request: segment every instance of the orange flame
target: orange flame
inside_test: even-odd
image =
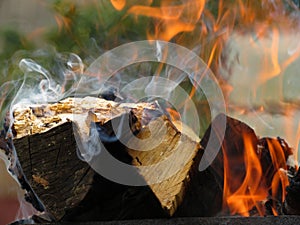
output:
[[[181,118],[180,113],[175,110],[171,108],[168,108],[166,109],[170,116],[172,121],[180,121]]]
[[[72,20],[70,18],[63,16],[59,15],[55,15],[55,19],[58,26],[59,31],[60,33],[63,29],[67,29],[66,30],[70,31],[71,23],[72,25]]]
[[[267,140],[268,148],[270,152],[273,168],[274,166],[274,171],[276,171],[272,180],[271,186],[272,196],[273,199],[281,198],[282,203],[285,199],[286,191],[285,193],[286,188],[289,184],[289,181],[286,173],[287,167],[286,162],[286,158],[284,150],[278,141],[271,140]],[[276,208],[274,204],[273,209],[274,216],[278,214],[277,213],[274,209]]]
[[[120,11],[124,8],[126,4],[126,0],[110,0],[112,5],[113,5],[116,10]]]
[[[256,51],[261,53],[262,56],[261,69],[259,72],[259,83],[262,83],[276,76],[280,75],[281,71],[282,71],[280,63],[278,58],[279,56],[279,43],[280,33],[278,29],[279,28],[274,27],[270,30],[269,26],[265,25],[267,24],[263,24],[259,26],[258,25],[257,32],[255,38],[250,37],[250,43]]]
[[[133,6],[129,9],[127,13],[138,16],[144,16],[153,18],[155,23],[154,34],[148,33],[148,39],[159,39],[168,41],[178,34],[182,32],[191,32],[195,30],[195,25],[198,21],[204,9],[205,4],[205,0],[200,0],[188,1],[184,4],[174,5],[174,2],[166,0],[162,0],[160,7],[150,6],[145,6],[137,5]]]
[[[268,195],[268,190],[264,185],[262,181],[262,168],[258,156],[257,152],[248,136],[244,136],[244,142],[246,150],[245,150],[243,158],[243,163],[245,168],[245,172],[244,179],[238,179],[232,180],[236,176],[231,168],[233,167],[232,163],[237,163],[231,160],[224,153],[224,190],[223,195],[224,203],[223,201],[224,206],[229,208],[231,214],[239,214],[245,216],[249,216],[249,211],[254,207],[256,207],[261,215],[263,215],[263,210],[258,203],[265,200]],[[234,184],[231,182],[234,181]]]
[[[286,193],[286,188],[289,184],[286,161],[288,157],[292,154],[291,149],[286,149],[281,145],[279,140],[275,139],[265,138],[266,144],[266,149],[259,149],[261,148],[254,145],[249,136],[243,135],[245,150],[244,148],[243,156],[236,159],[229,158],[225,150],[223,150],[224,160],[224,181],[223,204],[224,209],[229,209],[231,214],[238,214],[244,216],[249,216],[251,210],[255,208],[261,216],[265,215],[265,210],[264,203],[270,198],[274,200],[273,202],[272,209],[273,215],[278,215],[275,203],[279,201],[284,202]],[[238,166],[241,171],[236,172],[233,168],[237,168]]]

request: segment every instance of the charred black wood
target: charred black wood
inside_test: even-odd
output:
[[[213,140],[219,142],[221,147],[218,152],[217,156],[207,170],[211,174],[212,174],[219,188],[217,193],[221,197],[223,193],[224,177],[224,162],[226,156],[227,164],[227,169],[230,176],[227,178],[227,182],[231,184],[229,188],[230,188],[231,193],[234,193],[240,186],[245,178],[246,172],[245,157],[244,155],[247,148],[256,148],[258,141],[257,137],[253,129],[246,124],[240,121],[230,117],[223,114],[219,114],[212,123],[214,123],[214,126],[210,126],[204,136],[200,144],[205,148],[207,145],[208,140],[211,134],[211,132],[215,132],[215,137],[219,137],[218,133],[221,129],[222,123],[220,122],[226,120],[226,126],[225,135],[223,140]],[[226,214],[227,208],[222,208],[222,214]],[[224,207],[222,196],[220,201],[223,203],[218,208]],[[245,136],[248,140],[247,147],[245,144]]]
[[[134,187],[115,183],[97,174],[95,174],[93,185],[81,203],[77,206],[67,211],[61,221],[77,222],[80,221],[98,221],[121,220],[134,219],[157,218],[163,218],[168,217],[162,209],[161,209],[159,201],[157,200],[148,186],[138,187]]]
[[[182,206],[179,207],[178,211],[175,215],[179,217],[184,216],[214,216],[222,212],[223,204],[223,200],[224,168],[224,154],[227,154],[234,163],[231,168],[232,172],[236,175],[232,179],[242,182],[245,175],[245,167],[243,164],[243,154],[245,149],[243,136],[246,135],[250,137],[253,146],[257,145],[257,138],[253,130],[245,124],[239,121],[220,113],[212,122],[214,126],[210,125],[201,141],[201,145],[205,150],[212,131],[215,133],[214,137],[219,137],[218,133],[223,125],[222,121],[226,120],[226,126],[225,135],[223,140],[219,139],[213,141],[218,142],[221,148],[217,150],[218,154],[210,166],[202,172],[198,171],[194,174],[195,179],[191,180],[187,194],[183,202]],[[202,156],[196,159],[198,160],[197,164],[198,166]],[[233,188],[239,188],[237,186]]]
[[[293,149],[289,146],[285,140],[279,137],[275,138],[266,137],[259,139],[258,146],[258,152],[264,174],[268,186],[270,186],[273,178],[276,172],[280,169],[284,169],[290,175],[295,175],[296,165],[293,153]]]
[[[112,100],[110,101],[118,100],[122,100],[123,98],[121,97],[117,88],[112,86],[107,86],[109,87],[106,87],[100,90],[100,93],[98,95],[99,98],[102,98],[106,100]]]
[[[286,190],[287,192],[287,193],[284,206],[284,210],[286,214],[299,215],[300,215],[300,171],[299,169],[295,176],[294,176],[290,178],[290,183]]]

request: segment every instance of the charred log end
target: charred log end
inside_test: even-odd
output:
[[[268,187],[269,191],[270,198],[267,203],[270,212],[272,212],[272,208],[276,210],[280,214],[285,214],[292,209],[286,210],[284,209],[288,207],[287,202],[283,203],[285,198],[290,198],[289,195],[295,190],[294,181],[296,170],[296,162],[293,153],[293,151],[283,139],[279,138],[274,138],[266,137],[259,140],[258,149],[260,159],[262,168],[264,175],[265,185]],[[287,190],[291,190],[289,194]]]

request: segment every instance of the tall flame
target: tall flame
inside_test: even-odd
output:
[[[233,72],[231,68],[240,66],[240,79],[243,80],[249,71],[248,84],[251,94],[255,97],[258,86],[277,78],[281,78],[288,66],[299,59],[300,51],[299,44],[282,57],[282,43],[292,29],[294,31],[295,16],[290,11],[300,12],[298,8],[292,1],[272,0],[261,0],[257,1],[243,0],[226,1],[222,0],[217,2],[201,0],[173,1],[163,0],[142,5],[138,2],[134,5],[127,4],[127,8],[122,5],[116,5],[116,1],[111,0],[112,5],[118,10],[126,8],[126,16],[132,15],[136,18],[140,16],[149,18],[152,23],[147,29],[148,39],[159,39],[178,43],[192,49],[202,58],[218,77],[224,91],[229,97],[231,92],[240,87],[227,83]],[[245,150],[240,163],[232,159],[224,152],[224,188],[223,199],[224,207],[228,208],[231,214],[239,214],[248,217],[251,209],[256,208],[260,215],[264,215],[264,208],[262,203],[269,197],[283,201],[285,194],[285,188],[288,184],[286,172],[286,156],[283,149],[278,141],[271,140],[267,141],[270,158],[271,169],[268,170],[270,174],[266,175],[266,167],[262,165],[260,152],[246,135],[244,139]],[[244,42],[239,48],[248,47],[244,51],[239,49],[235,58],[230,58],[226,51],[231,51],[229,42],[233,41]],[[244,172],[238,175],[231,167],[242,166]],[[261,113],[265,111],[265,105],[259,105],[257,112]],[[288,135],[292,134],[291,128],[286,127],[285,130]],[[190,98],[195,94],[196,90],[192,88],[190,94]],[[282,88],[278,88],[277,93],[282,97]],[[272,206],[273,214],[277,215],[276,207]],[[176,117],[176,113],[170,111],[171,116]],[[299,139],[300,128],[298,128],[297,139]],[[246,101],[241,96],[241,101]],[[241,109],[246,113],[248,110]],[[119,1],[123,4],[126,1]],[[247,49],[251,51],[249,55]],[[290,110],[286,107],[285,111]]]
[[[284,4],[281,0],[274,1],[266,0],[255,1],[243,0],[226,1],[222,0],[217,3],[212,1],[198,0],[176,1],[165,0],[157,1],[149,1],[141,3],[137,1],[134,5],[125,0],[111,0],[112,6],[117,10],[124,10],[126,16],[131,15],[135,17],[141,16],[149,18],[152,26],[147,26],[147,31],[148,39],[158,39],[168,41],[174,41],[179,44],[192,48],[200,55],[218,77],[221,77],[220,66],[228,40],[235,34],[249,37],[247,41],[256,52],[260,52],[260,62],[258,74],[260,84],[283,73],[286,68],[299,57],[300,53],[299,45],[287,58],[283,60],[279,58],[279,49],[282,35],[289,35],[289,27],[293,27],[293,19],[291,19],[286,5],[298,12],[297,6],[290,1]],[[245,55],[244,62],[252,60]],[[224,84],[224,89],[228,90]]]
[[[134,15],[150,17],[154,19],[155,26],[153,34],[148,33],[148,39],[158,39],[168,41],[178,34],[182,32],[190,32],[195,30],[196,24],[199,20],[203,12],[205,4],[205,0],[199,0],[187,1],[184,3],[178,4],[174,4],[174,2],[167,0],[163,0],[160,2],[160,6],[145,6],[137,5],[130,7],[126,13]]]
[[[249,216],[249,211],[254,207],[256,207],[260,214],[263,215],[262,207],[258,203],[265,200],[268,195],[268,191],[263,182],[262,181],[263,176],[262,169],[258,156],[257,152],[252,143],[249,137],[245,135],[244,138],[245,151],[243,156],[244,160],[242,164],[245,168],[245,172],[244,176],[237,178],[235,172],[231,168],[234,166],[233,163],[239,163],[229,159],[224,151],[224,181],[223,204],[229,208],[231,214],[239,214],[245,216]]]
[[[271,203],[271,207],[273,215],[279,215],[276,206],[276,202],[284,202],[286,193],[286,188],[289,184],[287,173],[287,164],[286,162],[292,153],[290,148],[281,144],[282,140],[267,138],[261,140],[262,145],[255,146],[254,142],[251,140],[250,136],[244,135],[243,138],[245,147],[241,157],[232,159],[224,149],[223,153],[224,157],[224,181],[223,204],[223,208],[229,210],[232,215],[237,214],[249,217],[251,210],[256,209],[260,216],[266,215],[266,209],[264,204],[268,199],[272,199]],[[234,168],[241,167],[238,169]]]
[[[115,9],[119,10],[118,11],[122,10],[125,6],[126,4],[126,0],[111,0],[111,2]]]

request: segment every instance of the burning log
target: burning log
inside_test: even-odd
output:
[[[202,153],[198,137],[187,127],[178,123],[172,123],[167,116],[162,114],[155,104],[142,103],[138,104],[120,104],[102,99],[89,97],[82,99],[67,99],[61,102],[47,105],[34,105],[17,108],[14,112],[14,123],[13,127],[16,133],[14,144],[25,175],[28,179],[31,186],[56,220],[74,221],[85,220],[104,220],[161,217],[172,216],[181,204],[187,191],[187,185],[191,179],[192,170],[198,170],[195,162],[199,161]],[[77,149],[84,145],[95,144],[91,138],[94,134],[94,130],[109,153],[121,162],[139,167],[151,167],[151,170],[138,169],[139,177],[149,186],[139,187],[113,182],[96,173],[85,160],[80,160],[88,154]],[[121,124],[128,117],[123,127],[117,127],[121,134],[115,132],[114,124]],[[159,166],[161,159],[168,161]],[[143,149],[148,151],[135,151],[136,148]],[[131,147],[125,146],[124,139]],[[85,138],[79,140],[78,135]],[[101,156],[102,151],[95,154]],[[133,136],[127,135],[133,132]],[[81,142],[85,139],[86,143]]]
[[[285,198],[285,188],[288,184],[288,178],[287,174],[293,174],[296,170],[296,164],[293,157],[293,151],[282,138],[266,138],[258,139],[253,129],[244,123],[227,116],[226,119],[227,122],[224,140],[214,140],[221,142],[221,147],[216,158],[207,170],[218,184],[216,195],[222,196],[222,213],[238,214],[247,216],[251,214],[268,215],[274,215],[283,214],[283,202]],[[220,115],[213,121],[215,130],[210,126],[202,139],[201,144],[205,149],[211,131],[212,132],[218,133],[220,122],[225,115]],[[297,189],[291,188],[295,191]]]
[[[212,163],[205,171],[199,172],[196,174],[197,178],[191,184],[191,190],[186,197],[182,206],[178,212],[178,216],[182,216],[186,215],[193,216],[214,216],[218,214],[223,210],[223,214],[227,214],[224,211],[229,209],[222,209],[225,203],[223,198],[225,178],[224,176],[226,169],[225,161],[225,157],[228,157],[235,163],[230,166],[230,170],[235,173],[226,181],[236,186],[231,187],[237,189],[237,187],[242,181],[244,177],[246,169],[245,170],[243,155],[246,150],[243,138],[246,135],[254,146],[257,142],[257,138],[253,130],[244,123],[221,114],[215,118],[213,122],[214,126],[211,125],[207,130],[201,141],[201,145],[206,150],[208,141],[212,132],[218,133],[222,125],[222,121],[226,120],[226,127],[224,140],[213,140],[220,143],[221,148],[219,149],[216,157]],[[215,135],[215,137],[219,137],[219,135]]]
[[[17,108],[14,113],[15,118],[14,125],[15,136],[14,143],[21,165],[31,187],[44,204],[46,209],[56,220],[72,221],[111,220],[193,216],[212,216],[220,214],[261,215],[274,215],[299,212],[298,204],[293,199],[299,192],[298,175],[295,175],[296,167],[292,157],[292,150],[285,141],[279,138],[258,138],[253,129],[244,123],[224,115],[216,117],[200,142],[199,138],[187,126],[176,121],[171,121],[154,103],[120,104],[102,99],[89,97],[81,99],[70,98],[58,103],[43,105],[35,105]],[[110,180],[98,171],[96,165],[105,166],[106,161],[98,161],[94,164],[87,160],[91,155],[102,157],[105,151],[96,152],[103,147],[111,155],[120,162],[138,169],[132,171],[139,184],[143,183],[147,186],[139,186]],[[215,159],[205,171],[199,171],[198,167],[212,132],[219,133],[220,122],[226,118],[226,129],[224,139],[216,140],[221,146]],[[94,139],[96,135],[104,146],[98,146]],[[289,187],[287,174],[293,177]],[[88,147],[89,151],[82,151],[83,146]],[[287,186],[287,196],[285,191]]]

